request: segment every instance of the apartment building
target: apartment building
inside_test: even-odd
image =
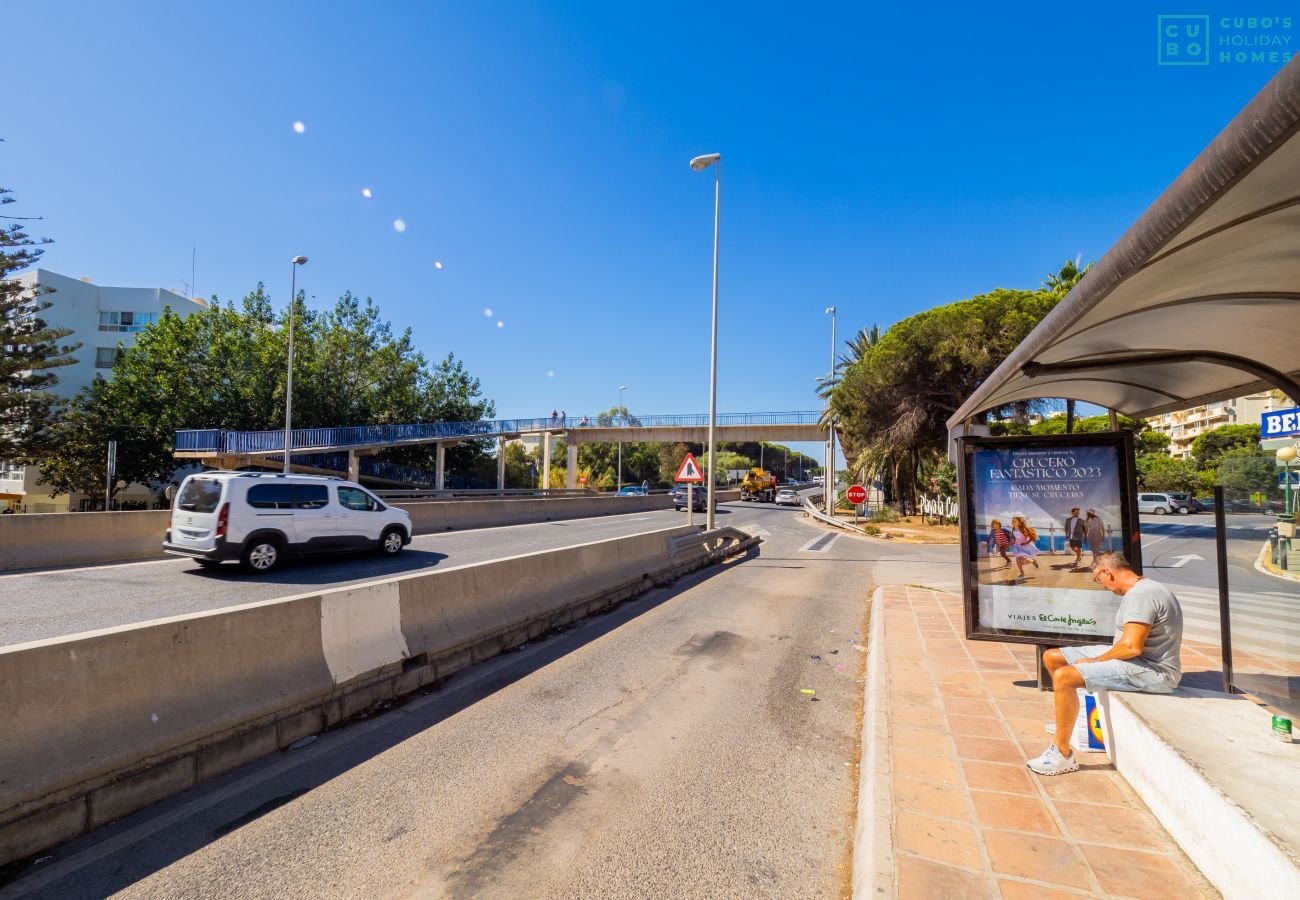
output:
[[[1288,408],[1292,405],[1288,398],[1279,398],[1271,391],[1203,405],[1150,418],[1148,422],[1152,430],[1168,435],[1170,439],[1169,454],[1175,458],[1190,459],[1195,438],[1223,425],[1236,424],[1259,424],[1262,413],[1273,409]]]
[[[138,334],[149,324],[157,321],[167,307],[184,316],[207,306],[202,300],[189,298],[168,289],[101,286],[85,278],[73,278],[40,268],[18,275],[17,280],[51,305],[39,314],[51,327],[70,329],[72,333],[62,341],[81,344],[75,364],[55,370],[60,379],[53,391],[69,399],[99,376],[110,378],[114,361],[124,348],[134,345]],[[87,501],[79,495],[50,497],[48,486],[39,484],[39,466],[23,467],[0,459],[0,507],[25,512],[58,512],[81,509]],[[115,496],[118,502],[152,502],[154,493],[146,485],[132,485]]]

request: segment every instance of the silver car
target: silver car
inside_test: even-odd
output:
[[[798,494],[794,490],[786,489],[782,489],[777,492],[775,499],[775,505],[790,505],[797,506],[801,505]]]

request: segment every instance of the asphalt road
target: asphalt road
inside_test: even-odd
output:
[[[270,575],[247,575],[233,564],[205,570],[192,560],[174,557],[150,561],[58,569],[0,575],[0,646],[299,594],[442,566],[467,564],[686,524],[686,512],[659,511],[418,536],[397,558],[388,559],[369,553],[290,562]],[[720,525],[747,520],[748,502],[719,505],[717,520]]]
[[[842,897],[849,874],[864,653],[853,646],[864,634],[867,597],[877,583],[896,582],[956,587],[954,548],[887,544],[822,529],[793,510],[744,505],[731,512],[763,534],[763,545],[743,560],[705,570],[550,638],[468,670],[398,708],[326,733],[310,745],[246,766],[54,851],[0,894],[57,897],[312,897]]]
[[[1272,515],[1234,514],[1226,518],[1231,618],[1234,652],[1256,652],[1272,657],[1283,655],[1300,660],[1300,622],[1294,613],[1300,597],[1300,584],[1260,572],[1253,566],[1276,520]],[[1220,626],[1214,516],[1205,514],[1186,516],[1141,516],[1144,574],[1171,586],[1184,609],[1186,636],[1216,645],[1220,642]]]

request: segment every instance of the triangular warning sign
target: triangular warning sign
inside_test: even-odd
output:
[[[704,478],[692,454],[688,453],[685,458],[678,472],[675,480],[680,483],[684,482],[695,483],[702,483]]]

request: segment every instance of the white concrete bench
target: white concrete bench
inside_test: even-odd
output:
[[[1181,687],[1171,695],[1104,692],[1098,696],[1107,747],[1112,762],[1201,871],[1228,898],[1300,897],[1300,743],[1284,744],[1270,736],[1271,713],[1242,696]]]

